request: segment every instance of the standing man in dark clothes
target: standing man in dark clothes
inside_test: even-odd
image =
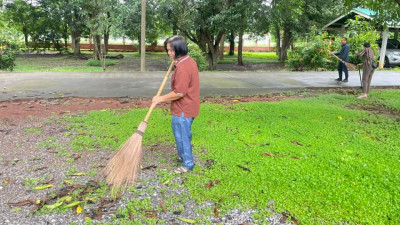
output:
[[[347,45],[347,38],[343,37],[341,41],[342,45],[340,52],[335,54],[336,55],[345,62],[347,62],[349,61],[349,57],[350,47],[348,43]],[[348,70],[345,64],[339,61],[338,67],[339,77],[340,78],[334,79],[337,81],[348,82]],[[342,80],[342,72],[346,73],[345,74],[345,78],[346,79]]]

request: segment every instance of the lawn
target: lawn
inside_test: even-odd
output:
[[[243,52],[243,59],[244,63],[278,63],[278,57],[275,52]],[[225,55],[223,60],[219,60],[218,64],[228,64],[237,63],[237,53],[234,54],[236,55],[232,56]]]
[[[200,162],[193,172],[184,176],[188,179],[183,185],[189,190],[190,198],[200,205],[205,201],[219,202],[219,210],[222,215],[235,207],[242,210],[255,209],[253,217],[258,225],[267,223],[266,218],[271,215],[271,211],[284,213],[303,224],[400,224],[400,91],[396,89],[372,92],[369,99],[357,100],[354,95],[325,94],[315,97],[287,100],[279,102],[258,102],[240,103],[240,99],[222,104],[202,103],[200,116],[193,123],[193,141],[195,154]],[[114,150],[132,134],[133,129],[144,117],[146,109],[135,109],[130,111],[97,111],[84,115],[65,118],[69,122],[68,132],[87,134],[75,136],[70,146],[76,150],[104,148]],[[169,145],[174,143],[170,128],[170,115],[164,110],[154,110],[144,137],[144,146],[159,144]],[[213,209],[203,208],[202,214],[214,215]],[[219,184],[210,188],[204,188],[209,181]]]
[[[103,71],[100,64],[97,66],[91,66],[87,64],[87,60],[74,58],[70,55],[63,55],[53,54],[42,55],[19,55],[16,59],[16,65],[14,69],[15,72],[101,72]],[[117,60],[111,60],[113,65],[107,67],[107,72],[113,72],[122,71],[127,72],[140,70],[140,54],[136,52],[111,52],[108,54],[112,55],[123,54],[125,58]],[[169,66],[169,57],[163,52],[146,53],[146,69],[150,71],[162,71]],[[245,64],[278,63],[277,57],[275,53],[267,52],[243,52],[243,59]],[[225,56],[224,60],[219,60],[219,64],[228,64],[237,65],[237,55],[234,56]],[[82,54],[88,54],[89,56],[93,53],[90,51],[82,51]]]

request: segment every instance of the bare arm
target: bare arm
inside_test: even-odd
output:
[[[183,97],[183,95],[179,93],[178,94],[173,91],[169,93],[162,96],[155,96],[153,97],[152,102],[156,104],[160,103],[165,102],[176,100]]]

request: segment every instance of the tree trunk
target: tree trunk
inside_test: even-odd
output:
[[[219,51],[219,45],[221,41],[222,37],[224,33],[220,32],[215,39],[213,38],[215,37],[211,36],[206,35],[210,33],[208,30],[204,31],[205,30],[201,31],[201,38],[198,39],[204,40],[207,45],[208,48],[207,57],[208,55],[209,69],[214,70],[216,70],[219,56],[220,52]],[[203,48],[205,47],[203,44]],[[202,46],[199,47],[202,48]]]
[[[234,54],[235,45],[234,38],[235,40],[234,34],[233,30],[232,32],[231,30],[229,41],[230,45],[229,56],[233,56]]]
[[[220,46],[220,54],[219,59],[222,60],[224,59],[224,49],[225,45],[224,47],[225,37],[225,33],[221,39]]]
[[[28,48],[29,48],[28,43],[28,34],[26,33],[24,33],[25,46]]]
[[[110,35],[109,32],[105,32],[104,37],[104,50],[105,50],[104,54],[107,54],[108,52],[109,38]]]
[[[102,58],[101,55],[101,40],[100,35],[94,35],[93,38],[93,43],[94,47],[93,54],[93,58],[96,60],[100,60]]]
[[[239,34],[238,52],[238,65],[240,66],[244,66],[243,61],[242,55],[243,45],[243,29],[240,29]]]
[[[282,46],[280,50],[281,51],[279,60],[283,61],[287,60],[287,52],[291,45],[293,40],[293,34],[291,30],[287,28],[285,29],[284,30],[284,36],[282,42]]]
[[[80,50],[80,31],[74,31],[72,32],[71,33],[71,37],[73,46],[74,56],[78,57],[78,55],[79,57],[81,53]]]
[[[275,25],[275,31],[276,47],[276,53],[280,61],[281,55],[281,44],[280,29],[278,25]]]

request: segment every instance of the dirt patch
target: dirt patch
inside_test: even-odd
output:
[[[35,117],[42,118],[52,116],[58,117],[66,114],[82,112],[88,112],[93,110],[114,109],[123,109],[148,108],[151,104],[151,98],[129,98],[125,97],[121,98],[91,98],[69,97],[67,98],[41,99],[8,100],[0,102],[0,120],[16,123]],[[233,104],[256,101],[281,101],[287,99],[297,99],[303,97],[295,96],[283,96],[279,94],[270,94],[272,95],[243,97],[237,98],[230,97],[228,98],[224,97],[220,98],[209,97],[201,99],[202,103],[207,102],[221,104]],[[164,103],[157,106],[157,108],[168,109],[169,107],[169,103]]]
[[[385,107],[381,105],[365,106],[349,105],[351,106],[347,106],[347,108],[352,109],[368,111],[370,113],[368,114],[377,115],[383,115],[396,118],[396,117],[400,117],[400,112],[396,110],[392,110]]]

